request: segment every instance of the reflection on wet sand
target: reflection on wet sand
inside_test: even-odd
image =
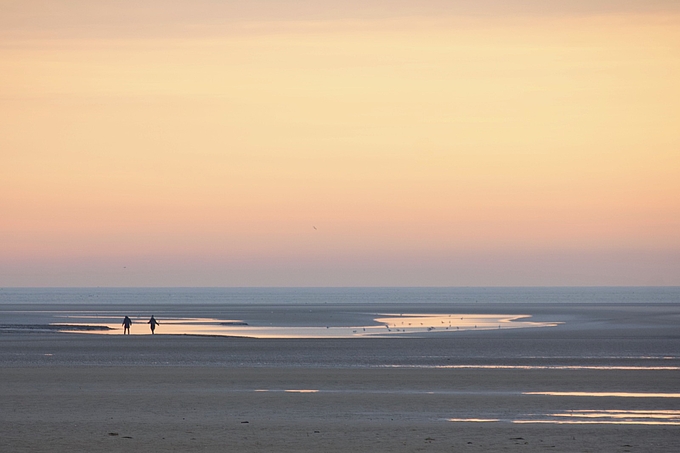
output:
[[[659,371],[668,370],[680,370],[679,366],[620,366],[598,365],[478,365],[470,364],[448,365],[396,365],[386,365],[383,367],[394,368],[412,368],[435,369],[505,369],[528,370],[614,370],[618,371],[653,370]]]
[[[634,411],[622,410],[584,410],[580,411],[573,411],[549,414],[543,419],[535,419],[515,420],[511,421],[516,424],[593,424],[626,425],[661,425],[680,426],[680,411],[667,410]]]
[[[489,419],[477,418],[451,418],[446,420],[453,422],[467,422],[482,423],[495,422],[499,422],[502,420],[498,419],[494,419],[490,418]]]
[[[565,413],[556,413],[550,415],[557,417],[570,417],[593,418],[611,418],[615,419],[619,418],[626,419],[630,418],[631,416],[635,417],[655,419],[680,420],[680,411],[674,410],[607,410],[603,411],[587,410],[582,411]]]
[[[448,422],[506,422],[516,424],[597,424],[620,425],[653,425],[680,426],[680,411],[676,410],[579,410],[544,414],[528,414],[523,418],[502,420],[490,418],[486,419],[474,418],[448,418]]]
[[[331,338],[409,336],[427,334],[434,332],[455,332],[469,330],[507,329],[556,326],[560,323],[536,322],[521,320],[531,315],[447,314],[393,314],[389,315],[375,315],[373,324],[354,326],[299,326],[251,325],[243,320],[233,320],[209,318],[189,318],[159,319],[161,323],[155,334],[235,336],[258,338]],[[78,330],[84,333],[119,334],[121,330],[119,320],[92,318],[85,315],[70,315],[68,319],[79,320],[69,326],[105,327],[110,330]],[[146,319],[141,317],[132,317],[131,334],[149,333]],[[70,330],[65,327],[64,331]]]
[[[376,318],[375,321],[383,324],[388,331],[405,332],[413,330],[439,331],[456,330],[483,330],[507,328],[543,327],[557,325],[560,323],[543,323],[518,320],[532,317],[529,315],[476,314],[447,314],[443,315],[425,314],[394,314]]]
[[[288,389],[280,390],[260,389],[256,389],[255,392],[262,393],[273,392],[294,393],[319,393],[319,389]]]
[[[680,393],[646,393],[624,392],[525,392],[522,394],[531,395],[564,396],[591,397],[612,397],[635,398],[680,398]]]

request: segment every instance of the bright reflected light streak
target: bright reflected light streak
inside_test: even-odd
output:
[[[459,365],[387,365],[384,367],[395,368],[412,368],[435,369],[505,369],[528,370],[634,370],[680,370],[679,366],[628,366],[584,365],[472,365],[463,364]]]
[[[546,414],[534,414],[524,415],[528,418],[510,419],[480,418],[448,418],[448,422],[507,422],[515,424],[577,424],[586,425],[595,424],[618,425],[646,425],[669,426],[680,426],[680,411],[674,410],[581,410]]]
[[[657,411],[641,410],[606,410],[602,411],[590,410],[584,410],[565,413],[559,413],[549,414],[550,416],[559,417],[601,418],[628,419],[632,416],[642,418],[672,420],[680,420],[680,411],[674,410],[661,410]]]
[[[653,393],[631,392],[523,392],[523,394],[528,395],[564,396],[591,397],[612,397],[635,398],[680,398],[680,393]]]
[[[453,422],[475,422],[480,423],[495,422],[499,422],[502,420],[498,419],[494,419],[488,418],[490,419],[478,418],[451,418],[446,420]]]

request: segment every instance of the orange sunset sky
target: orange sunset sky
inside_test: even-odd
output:
[[[680,3],[671,0],[631,1],[598,0],[364,1],[57,0],[0,0],[0,286],[393,286],[516,285],[680,285]]]

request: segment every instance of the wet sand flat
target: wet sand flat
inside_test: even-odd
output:
[[[25,452],[108,451],[348,451],[352,450],[397,451],[678,451],[680,447],[680,426],[516,424],[512,420],[573,410],[680,410],[680,398],[559,397],[524,394],[556,389],[601,391],[605,389],[634,389],[640,392],[676,392],[678,371],[543,370],[354,368],[350,369],[299,367],[149,366],[56,366],[16,366],[0,368],[0,451]],[[501,419],[493,423],[449,422],[453,419]]]
[[[383,303],[368,307],[351,304],[148,304],[0,304],[0,342],[0,452],[234,451],[243,452],[393,451],[654,452],[680,451],[680,305],[668,299],[651,305],[648,291],[632,302],[519,304],[424,302],[409,311],[409,304]],[[143,317],[154,313],[160,321],[173,316],[247,320],[251,325],[320,326],[360,325],[376,313],[480,313],[531,314],[534,321],[560,323],[553,327],[429,333],[408,338],[250,338],[159,334],[151,336],[146,325],[129,336],[65,333],[13,326],[42,326],[61,314],[93,313],[96,317],[133,313]],[[622,293],[631,300],[638,290]]]

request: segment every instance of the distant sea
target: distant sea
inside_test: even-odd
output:
[[[671,304],[680,303],[680,287],[511,287],[399,288],[384,288],[0,288],[0,304],[31,304],[146,305],[162,304],[166,305],[205,304],[261,305],[338,304],[382,305],[387,304],[412,304],[415,309],[421,304],[576,304]]]

